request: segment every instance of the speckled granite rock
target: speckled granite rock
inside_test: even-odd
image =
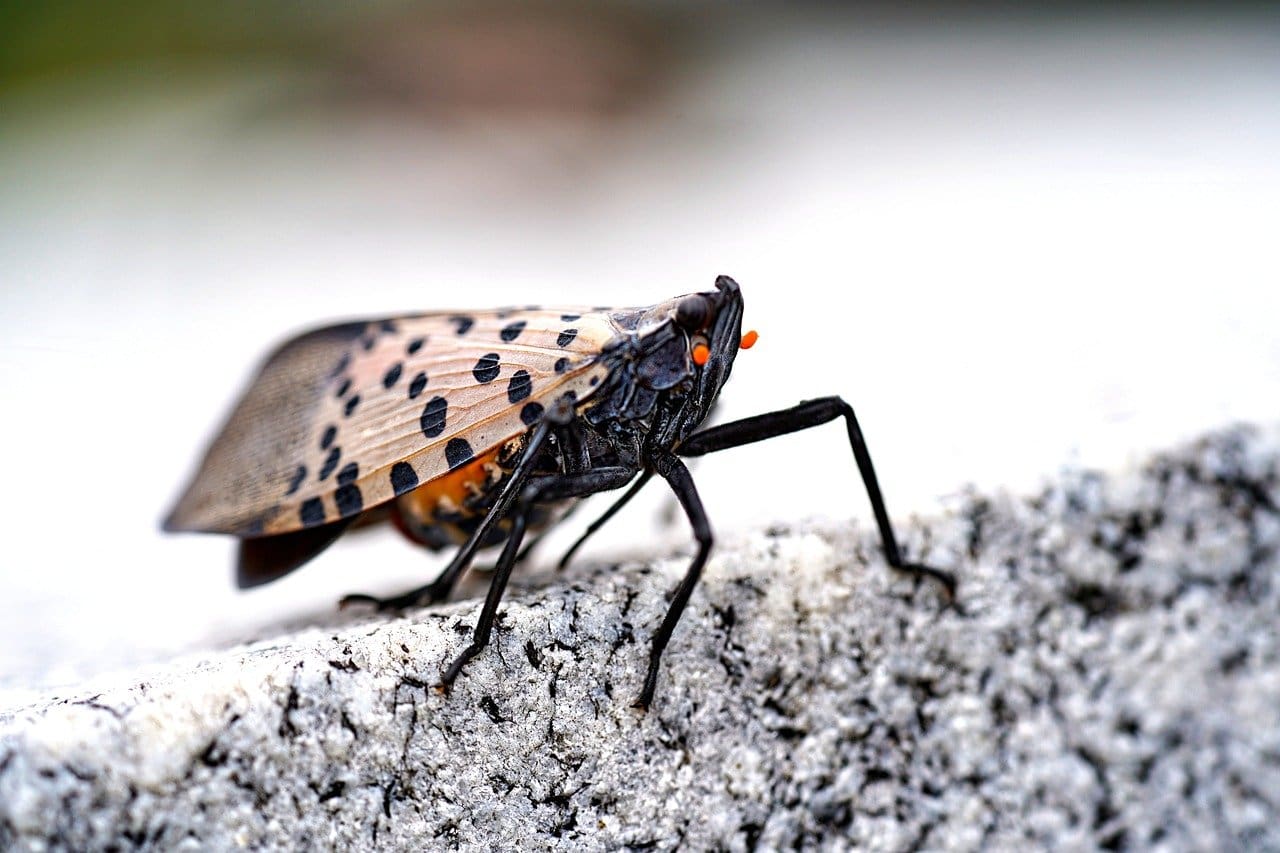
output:
[[[1280,557],[1280,443],[1276,434],[1238,430],[1155,458],[1140,471],[1117,476],[1071,475],[1030,499],[970,495],[946,519],[904,528],[911,552],[955,570],[961,582],[958,606],[948,608],[936,587],[887,572],[868,532],[830,522],[725,537],[670,649],[654,709],[634,712],[648,641],[683,561],[677,557],[646,566],[588,567],[512,596],[493,645],[445,697],[431,689],[442,667],[464,644],[478,601],[307,632],[190,661],[93,695],[53,698],[0,720],[0,845],[22,849],[464,847],[511,849],[823,847],[885,849],[1067,848],[1280,849]]]

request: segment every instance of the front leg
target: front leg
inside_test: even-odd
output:
[[[699,579],[713,545],[713,534],[699,495],[687,468],[678,458],[665,451],[653,455],[649,461],[652,468],[668,482],[684,510],[693,530],[699,548],[674,593],[663,621],[653,638],[648,669],[641,694],[633,706],[642,710],[649,708],[654,694],[662,655]]]
[[[840,417],[844,418],[851,448],[867,492],[880,534],[887,562],[895,569],[933,578],[942,584],[951,598],[955,597],[956,581],[950,573],[921,564],[908,562],[903,559],[895,536],[867,447],[852,407],[840,397],[827,397],[803,402],[789,409],[754,416],[710,428],[689,437],[675,450],[680,456],[694,457],[756,442],[822,425]]]

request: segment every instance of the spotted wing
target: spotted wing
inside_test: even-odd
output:
[[[244,538],[284,533],[348,518],[412,489],[529,430],[549,404],[570,390],[584,400],[603,379],[606,371],[598,357],[607,342],[619,333],[608,314],[597,311],[532,309],[460,315],[428,314],[337,325],[305,334],[285,344],[270,357],[210,447],[195,478],[165,523],[165,529],[230,533]]]

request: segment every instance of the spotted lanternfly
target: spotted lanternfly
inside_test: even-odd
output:
[[[731,371],[737,351],[755,343],[756,332],[741,333],[743,301],[738,283],[722,275],[713,289],[638,309],[549,309],[537,307],[468,313],[433,313],[335,325],[295,337],[271,356],[210,447],[195,478],[164,523],[164,530],[226,533],[239,538],[238,583],[242,589],[275,580],[315,557],[351,526],[389,518],[409,538],[433,550],[456,546],[456,555],[434,582],[393,598],[351,595],[343,601],[396,609],[444,600],[479,548],[503,545],[471,644],[444,672],[441,684],[448,686],[489,641],[497,609],[527,533],[543,530],[563,516],[576,500],[598,492],[631,486],[565,555],[562,565],[589,535],[618,511],[656,474],[669,484],[693,527],[698,548],[653,640],[646,679],[636,706],[648,707],[654,693],[661,657],[707,559],[713,542],[709,521],[683,459],[748,444],[844,418],[852,451],[871,502],[887,561],[894,568],[936,578],[952,591],[950,575],[902,558],[853,409],[840,397],[828,397],[699,431]]]

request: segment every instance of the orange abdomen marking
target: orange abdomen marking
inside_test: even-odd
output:
[[[498,447],[449,473],[428,482],[397,499],[400,511],[427,525],[436,523],[438,510],[452,514],[465,513],[466,499],[480,494],[500,478],[502,473],[498,460],[502,447]]]

